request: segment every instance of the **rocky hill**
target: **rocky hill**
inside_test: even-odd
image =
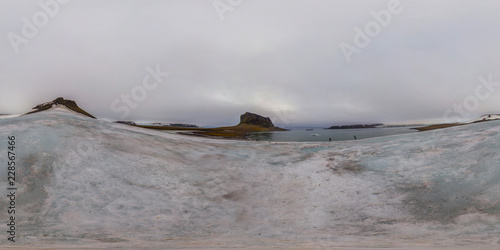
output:
[[[43,111],[48,110],[54,107],[55,106],[61,105],[71,110],[81,114],[85,116],[97,119],[97,118],[87,112],[79,107],[75,101],[66,99],[60,97],[52,101],[41,104],[38,105],[33,108],[33,111],[28,112],[27,114],[31,114],[36,113]]]
[[[247,125],[253,125],[260,126],[266,128],[273,128],[275,127],[270,118],[261,116],[261,115],[256,114],[248,112],[246,112],[240,116],[240,122],[238,125],[246,124]]]

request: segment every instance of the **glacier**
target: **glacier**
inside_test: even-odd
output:
[[[500,120],[445,129],[352,141],[332,142],[270,142],[222,140],[181,135],[170,132],[150,130],[87,118],[60,108],[35,114],[0,119],[0,159],[5,165],[0,172],[1,208],[8,207],[7,192],[7,136],[16,136],[16,166],[17,196],[16,225],[18,237],[16,243],[8,242],[6,233],[9,216],[4,208],[0,215],[4,236],[0,238],[0,244],[5,247],[100,248],[215,248],[228,247],[324,249],[341,248],[430,248],[499,249],[500,243]]]

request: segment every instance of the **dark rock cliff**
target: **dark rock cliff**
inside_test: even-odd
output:
[[[270,118],[261,116],[253,113],[247,112],[246,113],[241,115],[240,117],[240,121],[239,125],[244,124],[262,126],[260,127],[270,128],[274,128],[274,124],[272,122]]]

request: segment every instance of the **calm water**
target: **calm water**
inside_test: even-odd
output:
[[[297,129],[293,129],[289,131],[259,132],[252,133],[249,139],[263,141],[301,142],[314,141],[329,141],[329,137],[334,141],[354,140],[354,135],[358,139],[363,139],[375,137],[417,132],[416,130],[410,129],[412,127],[392,127],[390,128],[377,128],[355,129],[331,129],[316,128],[311,131],[306,131],[306,128]]]

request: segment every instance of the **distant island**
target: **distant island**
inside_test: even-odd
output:
[[[178,127],[196,128],[199,128],[199,126],[190,124],[181,124],[175,123],[173,124],[164,125],[162,126]]]
[[[130,125],[137,125],[135,122],[131,121],[116,121],[115,123],[123,124]]]
[[[359,129],[370,128],[374,128],[384,125],[382,124],[359,124],[355,125],[346,125],[332,126],[326,129]]]
[[[199,126],[190,124],[174,123],[165,124],[163,123],[153,123],[151,124],[143,124],[143,126],[147,126],[164,127],[168,127],[185,128],[199,128]],[[136,122],[132,121],[116,121],[115,123],[131,125],[138,125]]]

